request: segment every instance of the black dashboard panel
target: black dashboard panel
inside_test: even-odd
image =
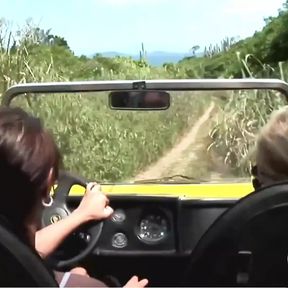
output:
[[[183,200],[179,202],[179,206],[180,204],[178,219],[179,217],[179,230],[180,240],[180,254],[185,254],[190,255],[190,254],[202,236],[208,229],[218,218],[222,214],[230,207],[235,204],[235,200],[231,201],[232,200]]]
[[[90,275],[100,279],[106,275],[113,275],[124,285],[132,275],[137,275],[141,278],[145,278],[149,279],[149,286],[154,287],[179,287],[179,283],[183,280],[183,274],[188,268],[190,264],[190,254],[204,233],[218,217],[233,205],[236,201],[222,199],[216,200],[188,200],[178,198],[162,197],[130,196],[110,196],[110,203],[114,210],[119,212],[114,220],[110,219],[104,222],[102,233],[93,254],[89,255],[82,264],[88,270]],[[148,244],[140,240],[138,236],[141,219],[145,218],[145,215],[160,212],[167,220],[167,235],[157,243],[153,244]],[[113,234],[122,233],[126,235],[127,239],[127,246],[121,248],[113,247],[112,242]],[[79,197],[69,197],[68,202],[68,207],[72,209],[77,207],[81,198]],[[156,231],[159,227],[156,224]]]
[[[114,208],[114,213],[112,217],[104,222],[103,229],[94,254],[99,256],[104,255],[111,256],[115,255],[130,256],[181,256],[189,255],[201,237],[213,222],[224,212],[236,202],[232,200],[191,200],[169,197],[139,196],[132,196],[116,195],[110,197],[110,205]],[[77,207],[81,197],[69,197],[68,206],[72,209]]]
[[[126,197],[120,196],[111,198],[110,203],[114,210],[114,215],[124,215],[126,216],[114,217],[105,221],[101,237],[100,237],[96,251],[97,254],[138,254],[145,253],[145,255],[152,254],[168,254],[175,253],[177,249],[176,245],[177,241],[176,236],[178,233],[175,229],[177,222],[177,199],[167,199],[151,197]],[[117,245],[117,235],[122,235],[122,241],[127,244]],[[126,243],[123,239],[126,236]]]

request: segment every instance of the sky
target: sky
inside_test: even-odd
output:
[[[34,23],[38,25],[43,29],[51,29],[51,33],[64,37],[76,55],[90,55],[101,52],[114,51],[132,54],[137,54],[143,41],[146,51],[158,51],[179,52],[184,53],[188,52],[192,46],[199,45],[203,50],[206,45],[220,42],[224,37],[235,37],[244,38],[253,35],[256,30],[260,30],[263,26],[265,17],[276,16],[284,1],[285,0],[0,0],[0,17],[7,19],[12,23],[14,28],[23,26],[28,18],[32,18]]]

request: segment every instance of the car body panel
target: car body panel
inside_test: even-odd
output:
[[[243,183],[216,183],[194,184],[114,184],[106,185],[108,184],[101,185],[103,192],[109,195],[132,195],[136,196],[139,195],[170,197],[179,197],[193,199],[239,199],[247,195],[253,191],[253,187],[251,183],[247,182]],[[85,188],[78,185],[74,185],[70,191],[70,196],[82,196],[85,192]]]

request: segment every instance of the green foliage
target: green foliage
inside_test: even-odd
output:
[[[174,145],[178,138],[187,128],[192,123],[203,113],[204,104],[210,99],[203,99],[195,103],[184,91],[181,95],[175,93],[171,107],[168,111],[148,112],[125,112],[111,110],[107,105],[107,93],[92,93],[67,95],[59,94],[36,98],[30,95],[30,103],[23,97],[19,97],[15,100],[14,105],[20,106],[45,120],[46,124],[53,132],[64,156],[64,162],[67,169],[83,175],[88,178],[111,182],[127,180],[153,162]]]
[[[225,38],[220,44],[212,45],[204,48],[204,56],[199,58],[187,58],[180,61],[179,65],[193,69],[199,69],[200,65],[203,72],[203,76],[207,78],[230,77],[237,78],[243,76],[242,71],[244,67],[242,63],[238,61],[240,56],[241,59],[245,59],[246,55],[253,55],[253,59],[258,59],[263,63],[269,64],[275,71],[277,77],[280,73],[279,69],[278,62],[288,60],[288,34],[287,30],[288,24],[288,6],[286,1],[281,11],[280,9],[278,17],[269,17],[266,21],[266,25],[260,32],[256,32],[252,37],[236,42],[234,38]],[[253,61],[250,57],[249,69],[258,77],[263,77],[263,65],[259,65],[259,61]],[[250,77],[250,75],[245,74],[245,77]]]
[[[230,100],[221,108],[220,108],[215,124],[210,134],[212,142],[208,150],[211,149],[219,155],[223,157],[225,164],[229,166],[234,174],[238,176],[244,176],[249,175],[250,171],[251,161],[253,161],[253,154],[255,146],[255,138],[259,130],[267,121],[272,111],[277,109],[286,104],[286,99],[278,92],[268,90],[268,91],[261,90],[253,91],[241,91],[227,92],[226,98]]]
[[[205,48],[203,57],[195,56],[200,46],[194,45],[191,50],[192,55],[175,64],[166,63],[161,67],[153,67],[148,64],[144,44],[142,44],[138,61],[128,57],[107,58],[97,53],[92,59],[85,56],[78,57],[74,55],[65,39],[60,36],[51,34],[50,30],[45,31],[36,26],[30,21],[19,31],[11,34],[8,22],[2,19],[0,23],[0,85],[1,93],[14,83],[75,80],[84,80],[200,78],[275,78],[288,79],[288,2],[287,0],[278,16],[267,18],[265,27],[251,37],[238,41],[233,38],[226,38],[218,44],[211,45]],[[44,118],[48,125],[54,132],[64,154],[66,166],[76,172],[82,172],[87,178],[118,181],[129,178],[159,157],[172,146],[191,121],[191,115],[197,119],[204,107],[204,102],[186,102],[177,98],[170,113],[129,113],[111,112],[104,104],[104,95],[97,97],[97,101],[91,96],[76,95],[72,96],[62,95],[55,99],[51,97],[45,102],[31,98],[29,103],[24,101],[22,105]],[[271,111],[287,103],[280,96],[265,92],[244,92],[228,95],[229,101],[221,106],[214,126],[210,134],[212,143],[209,148],[217,152],[232,169],[235,175],[247,175],[255,140],[258,129],[266,122]],[[74,151],[84,151],[80,158]],[[150,127],[159,127],[159,129],[150,129]],[[130,128],[133,122],[133,133]]]

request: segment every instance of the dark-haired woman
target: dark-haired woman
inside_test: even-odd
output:
[[[95,183],[89,183],[85,194],[78,208],[68,217],[57,223],[40,230],[42,213],[45,206],[49,206],[53,202],[50,194],[51,188],[58,177],[60,158],[60,153],[50,133],[44,129],[39,119],[31,116],[19,108],[1,107],[0,112],[0,186],[8,188],[2,190],[0,205],[0,216],[6,219],[21,240],[44,257],[53,252],[64,239],[68,235],[77,227],[83,223],[92,219],[104,219],[110,216],[114,210],[109,205],[108,198],[102,193],[99,185]],[[57,274],[56,278],[62,287],[93,287],[106,286],[102,282],[89,277],[83,269],[78,268],[70,271],[81,275],[71,273],[65,275],[65,281]],[[124,287],[144,287],[149,282],[145,279],[140,281],[134,275]]]

